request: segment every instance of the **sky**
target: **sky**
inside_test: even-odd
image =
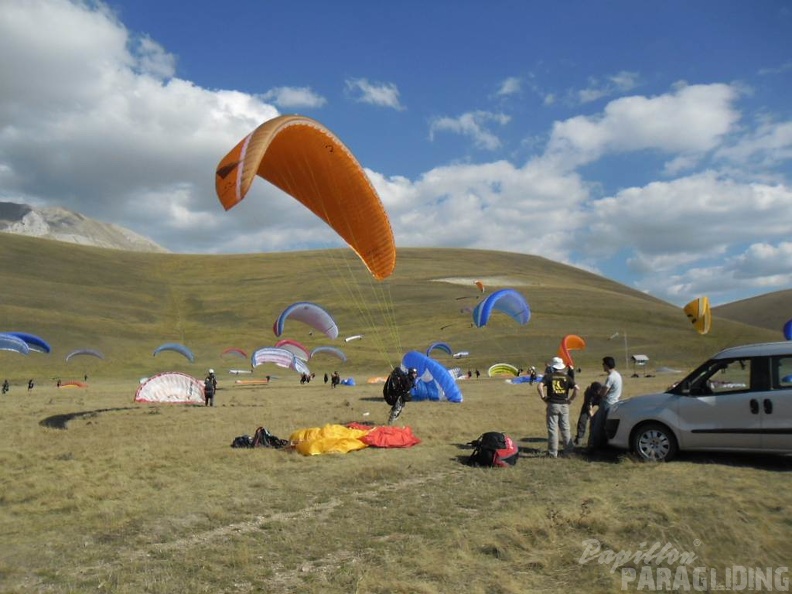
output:
[[[585,269],[679,306],[706,294],[714,306],[792,287],[792,2],[781,0],[564,1],[496,0],[313,1],[117,0],[107,2],[58,0],[0,0],[0,201],[61,207],[138,232],[175,253],[219,254],[291,251],[344,245],[323,222],[260,178],[240,205],[225,212],[214,193],[215,168],[224,155],[258,125],[280,114],[300,114],[316,119],[336,134],[364,166],[388,213],[398,247],[456,247],[526,253]]]

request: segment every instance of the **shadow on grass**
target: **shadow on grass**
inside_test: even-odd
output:
[[[704,464],[714,464],[735,467],[748,467],[763,470],[786,472],[792,471],[792,455],[783,455],[739,453],[691,452],[680,452],[669,464],[679,463]]]
[[[40,421],[40,425],[45,427],[63,430],[67,429],[67,423],[73,419],[78,418],[92,418],[98,416],[99,413],[115,411],[133,410],[138,407],[118,407],[110,408],[100,409],[55,415],[46,418]]]

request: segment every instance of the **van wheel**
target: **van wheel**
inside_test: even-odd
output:
[[[671,460],[678,451],[678,447],[676,439],[672,432],[664,425],[657,423],[649,423],[639,427],[633,434],[631,443],[633,452],[643,461],[655,461],[659,462]]]

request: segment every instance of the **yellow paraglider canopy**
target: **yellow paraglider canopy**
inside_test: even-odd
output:
[[[703,335],[709,332],[711,324],[711,312],[710,303],[708,297],[704,296],[693,300],[684,306],[684,311],[698,333]]]
[[[245,197],[257,174],[299,201],[336,231],[358,255],[377,280],[387,278],[395,268],[396,253],[394,237],[386,211],[364,170],[350,151],[335,135],[320,123],[310,118],[296,115],[283,115],[265,122],[238,143],[220,162],[216,171],[216,192],[226,211],[239,203]]]

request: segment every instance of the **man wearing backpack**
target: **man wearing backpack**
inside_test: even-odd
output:
[[[415,384],[417,376],[417,369],[411,368],[405,373],[403,369],[397,365],[386,380],[383,390],[383,396],[387,403],[391,405],[391,409],[387,425],[392,425],[399,417],[406,403],[411,400],[411,391]]]
[[[208,375],[206,377],[204,381],[204,390],[205,406],[214,406],[214,399],[217,383],[215,375],[213,369],[209,369]]]
[[[548,435],[548,446],[547,457],[558,457],[559,439],[559,429],[565,454],[571,452],[574,448],[571,432],[569,413],[569,404],[577,397],[579,388],[572,377],[567,373],[567,366],[560,357],[554,357],[550,366],[550,373],[546,373],[541,381],[537,386],[538,393],[547,406],[546,416]]]

